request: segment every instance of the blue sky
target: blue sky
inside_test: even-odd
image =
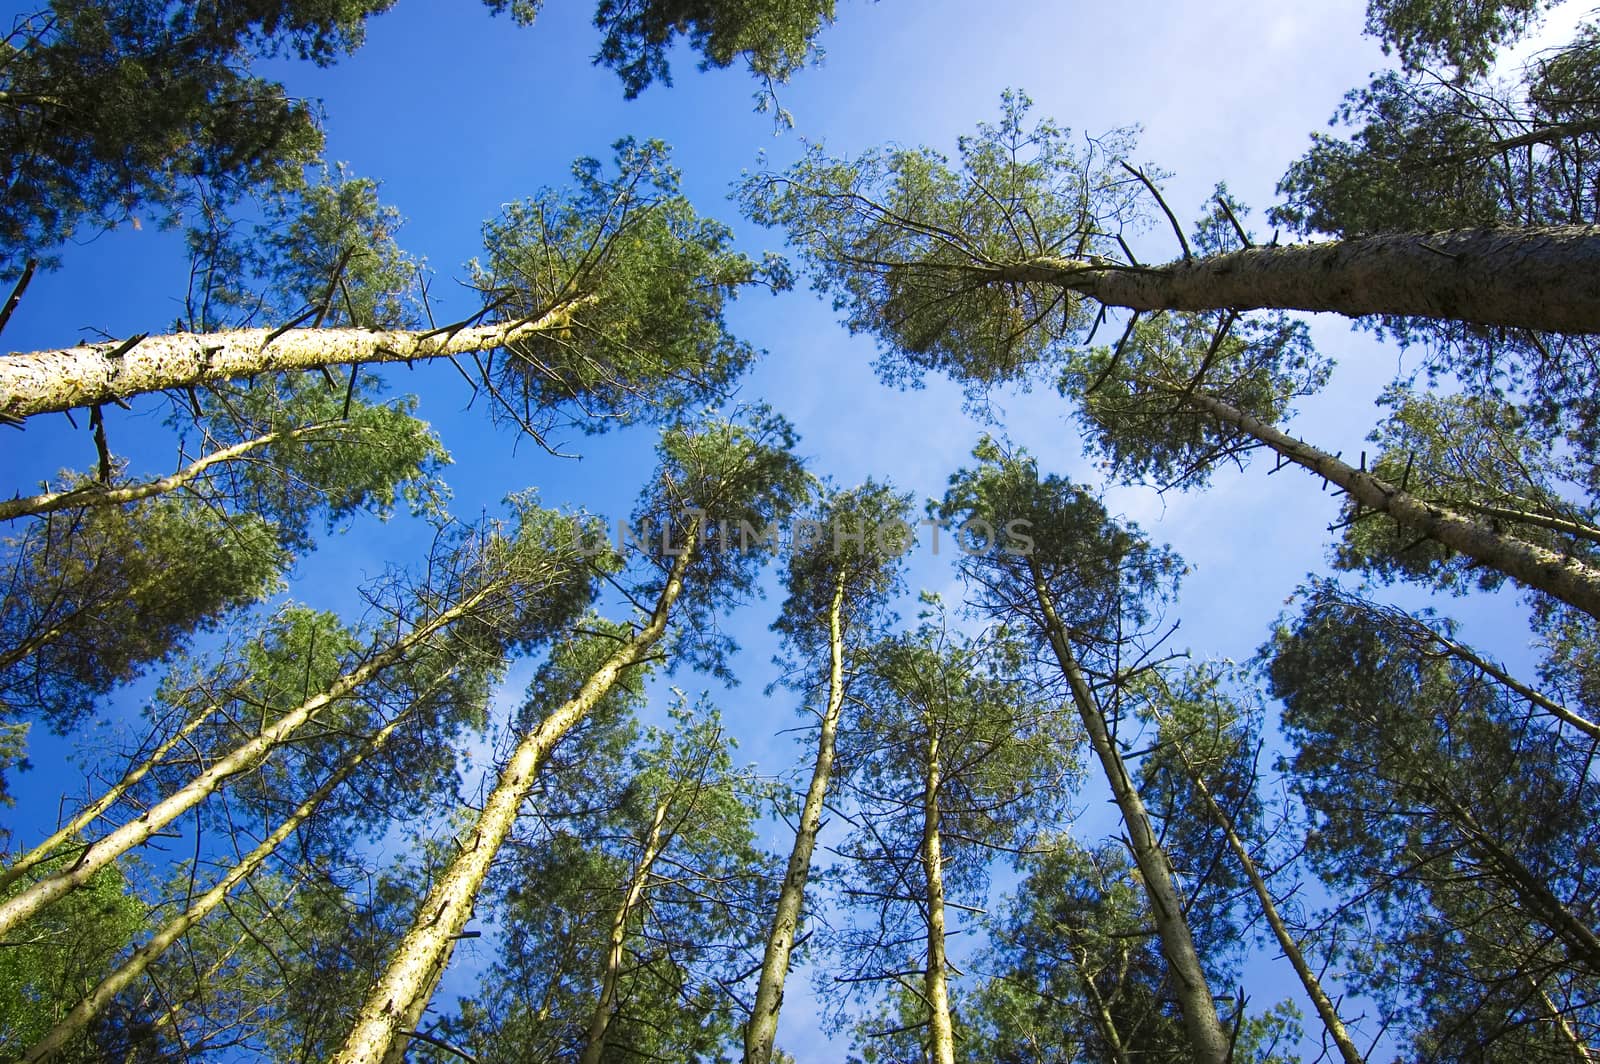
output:
[[[822,34],[825,64],[802,73],[779,96],[797,124],[785,132],[751,109],[754,83],[739,69],[699,74],[689,53],[675,55],[676,84],[626,103],[614,75],[587,62],[597,43],[586,4],[551,4],[530,29],[458,0],[404,0],[371,23],[365,48],[330,69],[275,62],[266,71],[325,107],[329,158],[383,182],[383,197],[410,219],[400,242],[432,266],[440,320],[474,309],[461,265],[479,251],[479,226],[506,202],[565,181],[574,156],[608,158],[612,141],[626,134],[667,140],[697,208],[732,224],[747,252],[781,248],[780,237],[740,220],[726,193],[743,169],[785,165],[811,139],[842,155],[889,142],[953,150],[956,137],[995,115],[1001,90],[1016,86],[1033,96],[1037,114],[1090,134],[1133,123],[1144,127],[1139,157],[1174,175],[1164,187],[1181,218],[1193,217],[1218,180],[1254,209],[1257,229],[1279,176],[1348,91],[1386,62],[1375,43],[1363,37],[1360,0],[1289,4],[1276,0],[1128,0],[1116,5],[1015,0],[841,0],[838,24]],[[923,497],[937,495],[987,426],[964,412],[959,390],[938,379],[916,392],[891,391],[873,378],[871,341],[846,335],[827,306],[804,289],[780,296],[747,293],[730,314],[735,331],[769,353],[742,385],[740,399],[766,399],[797,424],[812,471],[846,484],[882,477]],[[1113,489],[1109,505],[1173,546],[1194,566],[1172,615],[1182,623],[1176,640],[1201,656],[1249,657],[1303,574],[1321,569],[1338,503],[1297,470],[1269,478],[1259,463],[1242,474],[1222,473],[1204,495]],[[452,368],[388,369],[392,389],[416,394],[456,460],[448,474],[458,515],[472,519],[511,490],[538,485],[545,500],[622,516],[650,465],[650,431],[568,440],[584,459],[563,462],[488,426]],[[145,224],[67,249],[63,270],[38,277],[2,339],[8,351],[63,346],[94,328],[116,336],[167,327],[178,310],[186,267],[174,235]],[[1305,404],[1293,430],[1330,451],[1357,452],[1376,418],[1371,402],[1400,357],[1338,319],[1313,323],[1317,345],[1341,364],[1331,388]],[[740,688],[717,695],[748,756],[770,772],[784,772],[806,756],[776,731],[796,723],[788,694],[766,697],[778,594],[739,610],[729,623],[744,645]],[[290,593],[317,606],[351,608],[359,576],[417,559],[424,540],[413,525],[361,522],[298,566]],[[0,438],[2,490],[24,489],[63,466],[90,467],[95,453],[83,417],[76,432],[58,414]],[[1006,433],[1052,470],[1093,482],[1060,398],[1044,392],[998,396]],[[176,443],[161,429],[158,403],[106,413],[111,443],[146,474],[168,470]],[[1523,659],[1522,607],[1504,593],[1461,605],[1469,636],[1513,663]],[[9,820],[14,827],[52,816],[62,784],[60,744],[46,744]],[[835,1059],[813,1024],[805,977],[795,979],[780,1041],[803,1062]],[[910,582],[961,598],[947,559],[921,550]],[[1150,231],[1137,249],[1147,261],[1173,257],[1167,232]],[[447,988],[466,988],[473,956],[465,950]],[[528,673],[515,669],[502,701],[514,702]],[[1098,813],[1084,825],[1089,836],[1109,826]]]

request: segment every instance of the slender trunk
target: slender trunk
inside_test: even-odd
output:
[[[1087,952],[1079,948],[1077,943],[1069,941],[1068,950],[1078,971],[1085,993],[1093,1010],[1093,1022],[1107,1045],[1113,1064],[1133,1064],[1105,997],[1101,994],[1087,965]]]
[[[360,328],[241,329],[211,333],[181,333],[0,357],[0,416],[15,418],[128,399],[140,394],[288,370],[312,369],[334,365],[403,362],[496,350],[546,331],[570,326],[573,311],[594,303],[593,295],[564,301],[541,316],[479,326],[428,330],[383,330]]]
[[[322,693],[306,700],[254,737],[239,746],[149,810],[90,845],[72,866],[42,879],[0,905],[0,939],[45,907],[85,883],[104,867],[150,837],[224,785],[228,779],[253,768],[324,708],[349,694],[388,667],[406,658],[416,646],[472,609],[493,593],[494,587],[485,587],[418,627],[402,639],[341,676]]]
[[[944,890],[942,869],[939,796],[941,766],[937,731],[930,727],[924,772],[922,861],[925,874],[927,910],[927,965],[924,982],[924,995],[929,1011],[928,1061],[932,1064],[954,1064],[954,1040],[948,992]]]
[[[609,1027],[617,1005],[619,984],[629,920],[642,899],[654,864],[661,851],[663,826],[669,803],[664,800],[658,804],[642,849],[621,904],[613,917],[601,986],[601,991],[587,1029],[585,1043],[579,1064],[600,1064],[604,1054]]]
[[[1282,919],[1269,889],[1226,813],[1215,800],[1207,787],[1180,748],[1179,753],[1184,762],[1185,769],[1213,819],[1223,831],[1230,847],[1243,868],[1262,907],[1263,914],[1285,955],[1289,960],[1320,1017],[1329,1036],[1335,1043],[1345,1064],[1364,1064],[1364,1058],[1353,1042],[1335,1008]]]
[[[38,264],[36,260],[29,258],[26,262],[22,272],[0,312],[0,332],[5,328],[20,302],[34,275]]]
[[[1037,565],[1030,559],[1035,595],[1044,617],[1048,638],[1071,692],[1071,696],[1102,767],[1127,830],[1129,843],[1150,903],[1151,913],[1175,988],[1189,1039],[1198,1064],[1228,1064],[1232,1041],[1220,1020],[1185,916],[1182,901],[1140,795],[1111,736],[1068,641],[1067,634]]]
[[[1147,311],[1189,311],[1274,309],[1333,312],[1352,317],[1387,315],[1450,319],[1488,326],[1520,327],[1543,332],[1600,333],[1600,227],[1576,225],[1535,228],[1507,227],[1390,234],[1278,247],[1259,247],[1148,268],[1049,258],[978,270],[993,281],[1054,284],[1112,306]]]
[[[342,760],[337,770],[266,837],[180,915],[167,923],[112,973],[105,978],[39,1041],[23,1057],[24,1064],[34,1064],[51,1058],[171,946],[218,906],[236,886],[256,871],[297,828],[307,820],[345,779],[370,757],[381,750],[405,718],[403,713],[379,730],[363,748]]]
[[[1544,987],[1530,977],[1530,981],[1548,1018],[1556,1028],[1562,1039],[1572,1050],[1575,1064],[1594,1064],[1594,1055],[1573,1027],[1564,1013],[1559,1009]]]
[[[1539,546],[1496,532],[1488,524],[1460,515],[1443,506],[1429,504],[1372,475],[1276,429],[1210,395],[1165,384],[1160,385],[1188,403],[1257,440],[1287,460],[1313,472],[1344,489],[1359,505],[1388,514],[1400,525],[1511,576],[1527,586],[1545,592],[1593,616],[1600,617],[1600,571]]]
[[[470,917],[478,891],[536,779],[538,770],[553,746],[601,700],[628,669],[639,663],[665,632],[671,608],[680,593],[685,572],[697,546],[700,524],[692,521],[681,555],[677,557],[648,623],[598,668],[573,698],[546,717],[517,747],[483,808],[469,842],[435,884],[387,968],[367,996],[349,1036],[333,1064],[398,1064],[404,1059],[407,1032],[413,1031],[447,962],[455,940]]]
[[[173,735],[156,747],[149,756],[130,769],[113,785],[43,841],[16,860],[0,874],[0,893],[29,871],[48,859],[67,840],[76,837],[107,811],[129,790],[140,782],[171,750],[197,730],[210,717],[209,706],[191,716]]]
[[[814,772],[809,784],[767,942],[758,987],[745,1035],[744,1064],[769,1064],[773,1054],[783,990],[798,929],[808,876],[820,827],[836,749],[837,730],[843,703],[843,604],[846,587],[845,576],[838,577],[829,609],[830,670],[827,703],[821,720]]]
[[[121,505],[171,491],[191,483],[212,467],[241,457],[261,447],[322,432],[339,423],[330,422],[270,433],[227,447],[206,455],[174,474],[144,483],[109,489],[97,484],[59,492],[50,492],[0,502],[0,520],[12,520],[24,516],[44,514],[77,507]]]
[[[1600,529],[1588,523],[1549,515],[1530,510],[1464,500],[1435,504],[1450,507],[1492,518],[1539,527],[1560,534],[1600,543]]]

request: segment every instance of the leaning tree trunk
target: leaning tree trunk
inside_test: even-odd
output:
[[[1364,1058],[1354,1043],[1316,974],[1312,971],[1297,943],[1282,920],[1268,886],[1236,831],[1231,819],[1216,801],[1180,747],[1179,753],[1184,762],[1185,769],[1212,818],[1221,829],[1245,873],[1262,907],[1262,911],[1283,952],[1290,962],[1318,1013],[1329,1036],[1335,1043],[1345,1064],[1365,1064]]]
[[[836,750],[837,731],[843,704],[843,602],[847,586],[843,573],[836,582],[828,614],[830,650],[830,666],[827,704],[821,720],[816,759],[766,945],[757,991],[745,1035],[744,1064],[769,1064],[772,1058],[785,981],[798,929],[808,876],[821,823]]]
[[[540,316],[478,326],[451,326],[429,330],[385,330],[358,328],[241,329],[211,333],[180,333],[0,357],[0,419],[17,419],[36,414],[120,401],[145,393],[196,386],[275,372],[351,364],[406,362],[495,350],[544,332],[569,327],[574,311],[593,302],[593,296],[567,300]]]
[[[1425,502],[1391,484],[1289,435],[1206,393],[1162,382],[1158,385],[1196,409],[1205,412],[1269,448],[1283,458],[1313,472],[1345,490],[1357,504],[1388,515],[1399,524],[1508,575],[1528,587],[1543,591],[1585,612],[1600,618],[1600,570],[1542,547],[1496,531],[1489,524],[1459,514],[1444,506]]]
[[[1132,853],[1144,884],[1154,923],[1175,987],[1185,1027],[1198,1064],[1228,1064],[1233,1043],[1221,1022],[1186,920],[1183,901],[1172,879],[1168,861],[1155,834],[1146,809],[1072,651],[1065,628],[1036,564],[1030,560],[1035,596],[1044,618],[1047,636],[1124,821]]]
[[[454,942],[468,920],[480,888],[537,777],[538,770],[556,743],[588,714],[628,669],[640,663],[666,630],[671,608],[681,591],[684,575],[695,551],[700,525],[694,521],[647,624],[603,663],[573,698],[548,715],[517,747],[482,810],[469,841],[433,887],[384,973],[371,989],[334,1064],[401,1064],[408,1041],[444,969]]]
[[[345,697],[384,670],[406,658],[423,641],[478,606],[497,589],[489,585],[416,628],[394,644],[338,678],[325,691],[302,702],[256,736],[232,750],[171,795],[157,803],[139,817],[119,827],[91,845],[67,868],[39,880],[0,905],[0,939],[45,907],[88,881],[101,869],[150,837],[226,784],[227,779],[252,769],[324,708]]]
[[[1050,258],[976,269],[980,276],[999,282],[1029,282],[1058,285],[1108,305],[1143,311],[1192,311],[1273,309],[1334,312],[1348,316],[1413,316],[1456,320],[1487,326],[1519,327],[1543,332],[1600,333],[1600,226],[1561,226],[1538,228],[1493,228],[1390,234],[1280,247],[1259,247],[1150,267]]]
[[[921,858],[925,875],[927,914],[927,964],[924,981],[924,998],[929,1011],[928,1058],[931,1064],[954,1064],[954,1039],[948,991],[944,888],[942,870],[943,860],[941,847],[939,793],[941,782],[940,752],[937,730],[930,728],[924,764],[923,833]]]
[[[339,767],[248,854],[178,916],[166,924],[90,992],[37,1043],[23,1057],[24,1064],[35,1064],[53,1058],[77,1033],[93,1022],[124,989],[140,977],[162,954],[223,902],[231,891],[262,866],[284,841],[312,816],[338,786],[384,746],[408,715],[401,713],[372,736],[362,748],[340,762]]]
[[[612,919],[600,994],[587,1028],[584,1047],[579,1064],[601,1064],[611,1022],[616,1010],[628,923],[643,898],[655,861],[661,852],[663,828],[669,804],[663,799],[657,806],[641,852],[621,903]]]

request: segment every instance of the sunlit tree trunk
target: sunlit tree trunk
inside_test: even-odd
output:
[[[808,876],[820,827],[835,755],[837,731],[844,698],[843,655],[843,608],[847,579],[842,572],[836,582],[828,613],[830,656],[829,684],[826,706],[821,720],[814,771],[805,798],[766,947],[751,1017],[745,1032],[744,1064],[769,1064],[772,1058],[785,981],[798,929]]]
[[[684,575],[696,548],[700,526],[693,521],[647,624],[603,663],[570,701],[555,710],[524,738],[513,753],[457,858],[436,882],[388,966],[366,998],[350,1034],[334,1060],[335,1064],[399,1064],[404,1059],[408,1032],[413,1031],[445,967],[453,944],[470,916],[475,900],[494,858],[514,824],[520,808],[536,781],[538,769],[558,741],[593,709],[628,669],[640,663],[666,630],[671,608],[681,591]]]
[[[1035,595],[1044,619],[1049,641],[1122,816],[1130,844],[1150,905],[1151,913],[1174,984],[1188,1037],[1199,1064],[1227,1064],[1231,1054],[1231,1039],[1220,1021],[1184,912],[1183,904],[1142,800],[1071,649],[1067,633],[1037,566],[1030,560]]]
[[[940,795],[941,773],[938,729],[930,726],[925,755],[924,771],[922,860],[925,876],[927,912],[927,964],[924,981],[924,994],[929,1012],[928,1056],[931,1064],[954,1064],[954,1039],[948,991],[943,863],[940,833]]]

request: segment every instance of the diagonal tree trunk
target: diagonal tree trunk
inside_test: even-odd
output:
[[[943,863],[940,830],[940,798],[941,773],[938,731],[930,727],[924,761],[923,835],[920,855],[925,875],[927,915],[927,961],[923,992],[929,1011],[928,1061],[932,1064],[954,1064],[954,1039],[948,990],[944,886],[942,870]]]
[[[784,986],[798,929],[807,881],[821,823],[835,755],[837,732],[844,698],[842,613],[847,579],[842,571],[836,582],[829,609],[830,670],[827,703],[821,720],[816,758],[768,938],[751,1017],[745,1032],[744,1064],[769,1064],[772,1058]]]
[[[579,1064],[600,1064],[606,1048],[608,1031],[618,1003],[618,990],[629,921],[644,895],[654,864],[662,849],[662,834],[669,803],[664,799],[657,806],[648,832],[623,899],[612,919],[600,994],[586,1032],[585,1043]]]
[[[1559,226],[1538,228],[1507,227],[1390,234],[1278,247],[1257,247],[1209,257],[1186,259],[1156,267],[1139,267],[1095,261],[1043,258],[1013,264],[971,267],[986,281],[1054,284],[1107,305],[1145,311],[1189,311],[1274,309],[1333,312],[1352,317],[1380,315],[1429,317],[1547,332],[1600,333],[1600,226]]]
[[[1140,795],[1113,740],[1070,646],[1066,630],[1035,561],[1029,559],[1036,600],[1042,613],[1048,638],[1124,821],[1130,846],[1150,903],[1151,913],[1175,987],[1185,1027],[1198,1064],[1228,1064],[1233,1042],[1221,1023],[1185,915],[1182,901]]]
[[[540,316],[480,326],[426,330],[384,330],[357,328],[242,329],[212,333],[178,333],[129,341],[0,356],[0,417],[12,419],[127,399],[140,394],[288,370],[312,369],[334,365],[401,362],[491,351],[544,332],[570,327],[573,312],[594,302],[593,295],[565,300]]]
[[[407,1042],[442,975],[454,942],[471,915],[472,907],[493,860],[510,831],[546,757],[558,741],[591,711],[628,669],[640,663],[666,630],[671,609],[682,589],[684,576],[695,553],[701,525],[692,520],[682,551],[675,560],[648,623],[596,670],[574,697],[546,717],[516,748],[473,828],[470,841],[434,885],[388,967],[371,990],[334,1064],[398,1064],[404,1059]]]
[[[235,748],[189,782],[139,816],[89,846],[71,866],[39,880],[0,905],[0,937],[4,937],[43,908],[87,882],[95,873],[150,837],[223,786],[228,779],[253,768],[324,708],[347,696],[387,668],[405,659],[422,642],[475,608],[498,589],[492,585],[482,588],[413,630],[397,642],[341,676],[323,692],[308,699],[248,741]]]
[[[1285,459],[1311,471],[1344,489],[1360,505],[1387,514],[1401,525],[1509,575],[1528,587],[1543,591],[1591,615],[1600,618],[1600,571],[1581,562],[1492,529],[1490,525],[1459,514],[1444,506],[1427,503],[1374,476],[1281,431],[1208,394],[1165,382],[1155,382],[1157,386],[1273,450]]]

